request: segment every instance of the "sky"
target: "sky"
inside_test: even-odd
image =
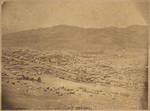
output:
[[[130,25],[148,25],[148,3],[146,2],[104,2],[98,1],[92,0],[94,1],[79,0],[75,1],[61,0],[55,0],[57,1],[33,2],[29,1],[23,2],[5,2],[2,7],[2,18],[3,34],[11,33],[20,31],[24,30],[35,29],[39,28],[50,27],[63,24],[82,27],[87,28],[101,28],[108,27],[112,26],[121,28],[126,27]]]

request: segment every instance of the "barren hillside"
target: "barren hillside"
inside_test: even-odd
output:
[[[134,110],[147,109],[148,99],[148,87],[147,56],[148,27],[135,25],[120,29],[115,27],[101,28],[103,29],[83,28],[64,25],[60,25],[49,28],[43,28],[30,30],[4,35],[2,39],[2,108],[12,110],[22,109],[47,110],[89,110]]]
[[[63,25],[58,25],[60,26],[56,26],[49,28],[44,28],[28,30],[11,34],[3,35],[3,39],[2,44],[3,42],[3,47],[8,47],[6,48],[13,47],[27,47],[35,49],[47,50],[52,49],[67,49],[72,50],[99,49],[136,49],[134,48],[142,49],[147,47],[148,26],[140,26],[136,25],[127,27],[128,28],[123,28],[119,29],[115,27],[111,27],[99,29],[89,28],[82,28],[73,26]]]

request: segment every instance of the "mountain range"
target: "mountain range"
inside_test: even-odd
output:
[[[87,50],[102,49],[102,50],[109,49],[143,49],[147,48],[148,42],[148,26],[132,25],[125,28],[109,27],[98,29],[100,28],[85,28],[73,26],[65,25],[57,25],[59,26],[55,26],[48,28],[43,28],[27,30],[14,33],[7,34],[2,36],[2,47],[6,48],[19,47],[23,47],[36,49],[43,50],[57,49],[74,50]]]

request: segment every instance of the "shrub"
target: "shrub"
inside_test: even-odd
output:
[[[27,78],[23,75],[22,74],[22,79],[25,80]]]
[[[34,81],[34,78],[30,78],[30,81]]]
[[[29,77],[25,77],[25,80],[29,80]]]
[[[41,78],[39,77],[38,76],[37,82],[41,82]]]

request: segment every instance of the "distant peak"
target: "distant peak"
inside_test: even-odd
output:
[[[80,28],[82,27],[73,26],[62,24],[61,25],[53,26],[51,27],[54,28]]]
[[[109,27],[101,28],[101,29],[114,30],[119,29],[117,27],[111,26]]]
[[[129,28],[133,29],[136,28],[147,28],[149,26],[147,25],[131,25],[126,28]]]

